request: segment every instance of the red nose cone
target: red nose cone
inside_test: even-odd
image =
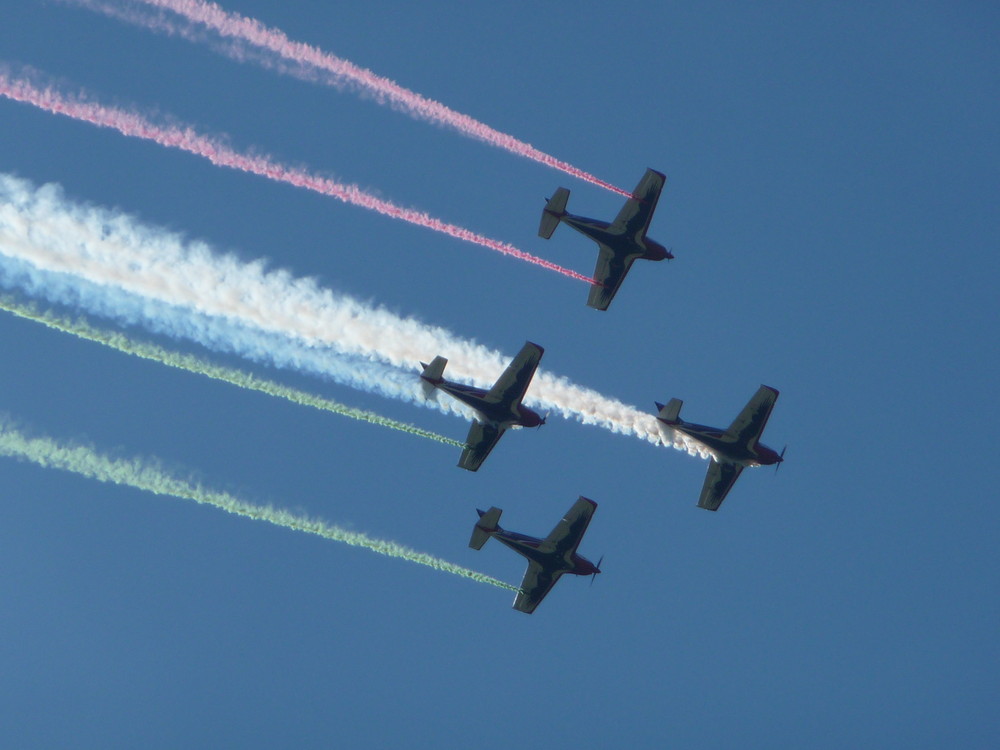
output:
[[[658,243],[647,240],[646,245],[646,253],[644,257],[647,259],[657,261],[667,259],[673,259],[674,255],[669,250]]]
[[[522,427],[529,428],[539,427],[545,423],[545,419],[539,415],[532,411],[524,409],[521,413],[521,418],[519,423]]]

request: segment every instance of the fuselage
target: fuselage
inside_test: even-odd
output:
[[[471,408],[481,417],[482,421],[507,428],[515,427],[535,427],[544,423],[542,417],[522,404],[510,404],[490,402],[485,399],[487,390],[473,386],[445,380],[436,381],[423,377],[425,381],[442,390]]]
[[[673,430],[681,432],[705,446],[718,460],[750,467],[780,463],[782,459],[777,452],[759,442],[752,446],[724,440],[726,430],[682,421],[673,422],[659,419]]]
[[[541,552],[538,547],[545,541],[534,537],[503,529],[499,529],[491,534],[501,542],[529,560],[536,562],[549,572],[559,571],[576,575],[593,575],[601,572],[597,566],[585,558],[574,552],[564,556],[556,552]]]
[[[609,247],[620,257],[630,256],[643,259],[658,261],[675,257],[665,247],[645,236],[645,232],[637,232],[633,235],[620,231],[612,231],[610,223],[567,213],[560,215],[560,220],[599,244]]]

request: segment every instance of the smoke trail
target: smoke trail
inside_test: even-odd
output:
[[[7,253],[24,252],[24,248],[15,247],[5,229],[4,219],[0,217],[0,287],[19,290],[56,304],[84,308],[92,315],[109,318],[125,326],[143,326],[158,334],[191,341],[218,352],[237,355],[265,365],[317,376],[346,386],[468,418],[473,414],[454,399],[426,399],[414,370],[407,371],[363,355],[354,355],[335,351],[332,347],[288,337],[277,331],[266,331],[218,316],[211,315],[126,291],[118,287],[93,282],[73,274],[48,271]]]
[[[103,2],[99,0],[61,0],[66,3],[76,5],[113,19],[141,27],[152,32],[178,37],[196,44],[205,44],[217,52],[241,63],[254,63],[267,70],[308,82],[328,85],[339,90],[352,88],[368,98],[375,98],[349,82],[343,82],[331,73],[309,65],[295,62],[279,56],[263,47],[255,46],[242,39],[220,36],[207,27],[193,23],[161,9],[142,8],[129,5],[114,4],[114,0]],[[400,109],[397,105],[387,103],[396,110]]]
[[[295,403],[389,428],[457,447],[464,448],[465,444],[438,434],[364,410],[358,409],[234,369],[216,365],[192,355],[173,352],[151,344],[134,341],[122,333],[98,329],[81,320],[73,321],[59,317],[49,312],[39,312],[31,306],[21,305],[11,298],[0,295],[0,309],[25,319],[40,323],[52,329],[103,345],[121,352],[255,391],[282,398]]]
[[[267,271],[261,262],[246,264],[231,256],[218,256],[204,243],[185,243],[177,236],[143,225],[119,213],[71,204],[54,185],[35,190],[29,183],[0,174],[0,256],[7,266],[15,261],[27,268],[18,282],[33,292],[52,284],[65,286],[66,298],[52,301],[83,305],[97,314],[127,315],[122,294],[137,295],[147,302],[141,314],[152,316],[163,333],[199,340],[211,347],[221,344],[213,333],[206,343],[202,324],[189,321],[190,312],[236,327],[223,330],[224,346],[245,355],[244,348],[263,349],[289,367],[299,367],[304,355],[325,354],[332,372],[343,364],[342,356],[371,359],[398,369],[350,385],[404,398],[419,399],[419,382],[414,372],[418,362],[439,354],[449,358],[449,378],[482,386],[491,386],[510,359],[497,352],[458,338],[450,332],[322,288],[309,279],[296,279],[282,271]],[[544,371],[537,372],[525,403],[589,424],[705,456],[699,445],[681,435],[661,430],[654,416]],[[444,398],[435,405],[443,411],[456,402]],[[64,276],[41,278],[39,272]],[[256,338],[262,335],[272,336],[266,343]]]
[[[455,111],[441,103],[427,98],[369,70],[310,45],[290,40],[281,30],[268,27],[257,20],[227,12],[217,4],[195,0],[137,0],[151,7],[169,11],[181,17],[189,23],[202,25],[225,39],[233,40],[261,53],[272,55],[295,66],[283,70],[303,77],[302,70],[322,71],[323,77],[309,77],[339,89],[351,88],[369,95],[378,103],[387,104],[416,118],[451,128],[465,135],[553,168],[629,198],[630,193],[550,155],[508,134],[503,133],[467,115]],[[133,12],[123,12],[113,6],[86,0],[75,0],[79,4],[104,14],[154,30],[176,33],[193,40],[189,26],[174,24],[161,17],[155,18]],[[232,58],[243,59],[241,47],[223,48]],[[268,60],[262,54],[261,61]]]
[[[90,102],[81,97],[64,96],[50,87],[39,88],[25,79],[12,77],[0,68],[0,95],[19,102],[30,104],[46,111],[115,130],[125,135],[140,138],[203,157],[214,164],[255,174],[309,190],[478,245],[590,284],[596,283],[591,278],[521,250],[512,245],[495,240],[435,218],[424,212],[399,206],[365,191],[356,185],[342,183],[281,164],[263,156],[239,153],[223,143],[200,134],[190,127],[175,125],[159,126],[139,114]]]
[[[390,541],[375,539],[364,534],[350,531],[323,521],[303,517],[275,507],[254,505],[227,493],[214,491],[169,475],[156,462],[137,458],[127,460],[110,458],[87,446],[59,443],[48,438],[29,438],[12,426],[6,418],[0,416],[0,455],[27,460],[43,467],[60,469],[104,482],[128,486],[155,494],[170,496],[216,507],[229,513],[359,547],[388,556],[402,559],[483,583],[514,591],[518,588],[481,573],[448,562],[434,556],[418,552]]]

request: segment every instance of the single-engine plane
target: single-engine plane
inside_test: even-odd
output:
[[[745,467],[780,464],[783,460],[784,448],[780,454],[758,442],[765,427],[779,393],[776,389],[762,385],[727,430],[687,422],[678,417],[683,401],[672,398],[667,405],[655,403],[659,411],[658,420],[672,429],[693,439],[708,449],[712,457],[699,501],[698,506],[709,510],[716,511]]]
[[[543,210],[538,235],[548,240],[561,221],[595,241],[600,246],[594,277],[596,283],[591,288],[587,305],[598,310],[607,309],[636,258],[657,261],[675,257],[668,249],[646,236],[651,219],[666,179],[664,174],[648,168],[635,190],[612,223],[575,215],[565,211],[570,191],[560,186],[548,200]]]
[[[576,550],[589,525],[592,516],[597,506],[595,502],[581,496],[544,540],[505,530],[497,524],[503,510],[492,506],[488,511],[477,510],[480,517],[475,526],[469,544],[471,548],[479,550],[491,536],[528,559],[528,566],[513,605],[514,609],[531,614],[564,573],[596,576],[600,571],[601,558],[596,565],[577,554]]]
[[[426,396],[430,396],[434,389],[439,389],[470,407],[476,412],[477,420],[472,423],[458,466],[471,471],[477,471],[507,428],[538,427],[545,423],[545,418],[521,404],[544,350],[533,342],[526,342],[522,349],[489,391],[469,385],[457,383],[443,379],[443,372],[449,360],[438,355],[430,364],[421,363],[423,370],[421,375]]]

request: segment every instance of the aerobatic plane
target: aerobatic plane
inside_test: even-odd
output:
[[[665,181],[664,174],[648,168],[631,196],[626,202],[613,223],[574,215],[565,210],[570,191],[560,186],[543,209],[538,235],[548,240],[559,223],[563,222],[595,241],[600,246],[594,277],[596,283],[591,288],[587,305],[600,311],[607,309],[634,261],[638,259],[656,260],[673,259],[673,254],[663,246],[647,237],[646,233]]]
[[[458,466],[471,471],[477,471],[507,428],[538,427],[545,423],[545,419],[521,403],[543,353],[543,348],[531,342],[526,342],[521,350],[489,391],[472,386],[444,380],[442,376],[448,359],[438,356],[429,364],[420,363],[423,368],[422,377],[425,395],[430,396],[436,387],[470,407],[477,413],[477,419],[472,424],[466,440],[467,447],[462,452]]]
[[[468,546],[479,551],[490,537],[495,537],[502,543],[528,559],[528,566],[513,605],[514,609],[531,614],[564,573],[595,576],[601,572],[599,567],[603,558],[595,565],[585,558],[577,554],[576,550],[589,524],[597,503],[581,496],[545,539],[541,539],[505,530],[497,524],[503,510],[493,507],[487,512],[477,510],[480,517],[475,526]]]
[[[683,401],[674,398],[665,406],[657,402],[658,420],[671,428],[692,438],[707,448],[713,455],[697,506],[716,512],[745,466],[777,465],[783,461],[784,450],[779,454],[758,441],[765,427],[779,393],[776,389],[762,385],[727,430],[687,422],[678,417]]]

